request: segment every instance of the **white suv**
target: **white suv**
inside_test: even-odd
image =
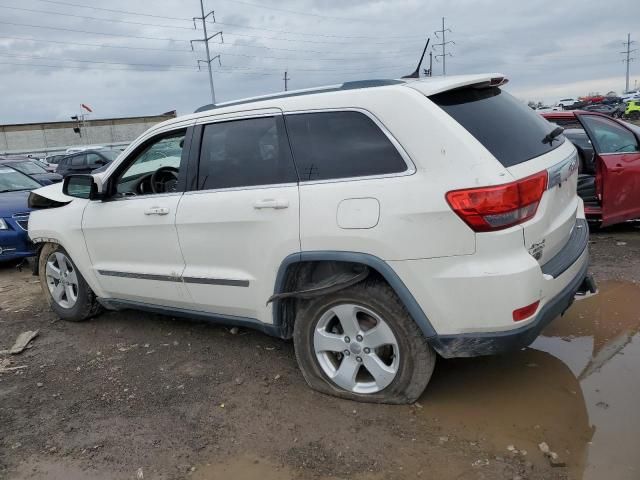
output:
[[[130,145],[103,173],[67,176],[62,189],[44,188],[33,193],[29,235],[39,248],[38,270],[46,297],[59,317],[79,322],[104,309],[134,308],[252,328],[293,341],[299,365],[307,382],[317,390],[347,398],[375,402],[403,403],[415,401],[428,383],[438,354],[448,358],[491,354],[528,345],[548,322],[564,311],[587,282],[588,229],[576,187],[578,161],[575,148],[551,124],[498,87],[507,80],[498,73],[411,81],[392,80],[359,82],[221,104],[153,127]]]

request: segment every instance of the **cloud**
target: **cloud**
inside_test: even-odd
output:
[[[451,29],[448,38],[457,42],[448,49],[454,55],[447,59],[447,74],[500,71],[511,79],[508,88],[518,96],[551,102],[561,96],[573,96],[595,91],[621,91],[624,85],[624,67],[620,53],[627,31],[633,32],[640,14],[640,3],[621,0],[507,2],[495,0],[425,1],[415,0],[296,0],[220,0],[207,3],[210,9],[215,3],[217,25],[209,24],[210,32],[224,31],[224,44],[211,43],[212,52],[221,55],[222,66],[213,63],[217,101],[281,91],[285,68],[288,72],[290,88],[301,88],[366,78],[399,77],[412,71],[428,35],[434,44],[440,42],[432,33],[440,28],[442,15]],[[0,65],[2,105],[2,123],[62,120],[77,112],[80,103],[91,104],[97,117],[155,114],[174,109],[185,114],[210,101],[206,68],[197,71],[197,60],[205,57],[201,41],[192,52],[188,40],[202,37],[202,29],[194,30],[191,18],[200,14],[197,0],[176,2],[169,0],[110,1],[86,0],[81,4],[99,9],[76,7],[38,0],[24,0],[18,3],[0,2],[0,21],[31,26],[0,24]],[[133,15],[104,9],[150,13],[156,17]],[[636,63],[632,65],[633,78],[640,79]],[[442,64],[434,62],[434,72],[439,74]]]

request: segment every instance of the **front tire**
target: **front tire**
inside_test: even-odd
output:
[[[335,293],[306,301],[300,305],[294,327],[294,342],[296,357],[304,378],[312,388],[323,393],[358,401],[377,403],[404,404],[415,402],[425,389],[433,372],[436,356],[418,327],[388,284],[376,279],[370,279]]]
[[[42,248],[39,258],[39,278],[45,297],[53,311],[62,319],[75,322],[83,321],[100,313],[102,309],[94,294],[72,261],[68,254],[59,244],[47,244]]]

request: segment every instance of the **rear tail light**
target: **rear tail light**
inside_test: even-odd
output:
[[[512,315],[515,322],[524,320],[532,316],[536,311],[540,302],[539,300],[527,306],[514,310]]]
[[[494,186],[466,189],[451,191],[446,194],[447,201],[456,214],[476,232],[485,232],[501,230],[520,224],[534,217],[543,194],[547,187],[548,177],[546,170],[539,173],[511,183]]]

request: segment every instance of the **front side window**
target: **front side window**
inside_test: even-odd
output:
[[[200,190],[279,184],[297,182],[297,177],[284,131],[282,119],[278,117],[261,117],[216,123],[206,125],[203,132],[198,177],[198,185]]]
[[[599,116],[585,115],[580,118],[589,131],[596,148],[599,153],[627,153],[640,151],[638,141],[632,132],[610,120]]]
[[[350,111],[287,114],[286,121],[296,164],[301,181],[335,179],[398,173],[407,170],[407,164],[391,141],[371,119],[362,113]]]
[[[163,135],[148,142],[130,158],[125,169],[118,177],[115,183],[115,196],[144,195],[158,193],[169,193],[176,192],[186,129]]]

